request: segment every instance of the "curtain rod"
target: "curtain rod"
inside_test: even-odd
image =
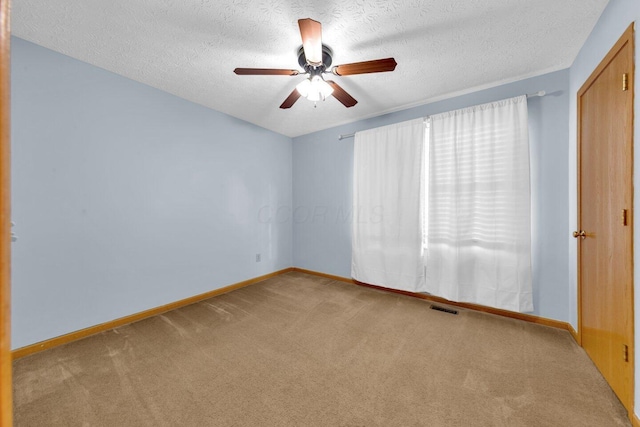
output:
[[[546,95],[545,91],[542,90],[534,93],[526,94],[527,98],[538,97],[542,97]],[[350,134],[341,134],[338,136],[338,140],[341,140],[354,137],[356,133],[352,133]]]

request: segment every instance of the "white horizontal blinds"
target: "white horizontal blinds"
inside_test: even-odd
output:
[[[469,302],[521,312],[532,311],[530,196],[529,155],[526,95],[516,98],[436,115],[430,117],[429,152],[429,211],[426,285],[427,291],[451,300]]]
[[[352,238],[352,277],[361,282],[410,291],[422,290],[424,279],[424,265],[422,255],[421,210],[421,195],[423,183],[423,160],[425,129],[423,119],[419,119],[356,133],[354,149],[354,208]]]

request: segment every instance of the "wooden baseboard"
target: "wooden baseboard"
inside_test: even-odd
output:
[[[16,349],[11,352],[13,360],[74,341],[108,330],[144,319],[185,306],[262,281],[294,270],[292,267],[250,279],[208,292],[194,296],[161,306],[103,323],[30,345]]]
[[[640,427],[640,420],[636,414],[632,413],[631,412],[630,416],[632,427]]]
[[[578,340],[578,335],[574,328],[569,323],[546,318],[538,316],[515,312],[474,304],[453,302],[437,296],[393,289],[359,282],[353,279],[294,267],[293,271],[314,275],[334,280],[371,288],[405,295],[443,304],[492,314],[501,316],[525,321],[568,331],[577,342]]]
[[[356,285],[410,296],[430,301],[497,315],[566,330],[578,341],[578,335],[574,328],[568,323],[542,317],[493,308],[474,304],[453,302],[436,296],[386,288],[359,282],[353,279],[295,267],[292,267],[234,284],[215,290],[117,319],[20,348],[12,351],[13,360],[93,335],[108,330],[131,323],[207,299],[237,289],[289,272],[295,271]]]
[[[570,323],[566,323],[566,327],[569,332],[577,343],[580,345],[581,345],[581,339],[578,333],[573,327]]]

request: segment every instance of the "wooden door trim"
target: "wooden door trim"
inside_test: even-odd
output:
[[[10,51],[9,0],[0,0],[0,427],[8,427],[12,426],[12,379],[11,372],[12,366],[10,336],[10,253],[11,237],[10,214],[10,134],[9,130],[10,122],[10,100],[9,96],[10,62]]]
[[[599,64],[582,86],[578,92],[578,100],[591,86],[600,75],[617,55],[620,50],[629,42],[633,48],[634,44],[634,22],[627,27],[627,28],[623,34]],[[630,84],[633,80],[632,76],[630,76]],[[632,53],[633,49],[631,49]],[[632,65],[633,67],[633,60]]]
[[[630,67],[628,82],[628,89],[631,93],[632,99],[630,103],[630,110],[625,118],[625,125],[629,130],[628,138],[626,142],[627,155],[631,163],[631,171],[626,178],[628,187],[633,189],[633,171],[634,167],[633,156],[634,132],[634,87],[635,66],[634,55],[635,51],[634,36],[634,22],[629,26],[581,87],[577,95],[577,225],[579,230],[583,229],[581,222],[581,160],[582,138],[582,107],[581,98],[625,46],[629,45]],[[629,360],[631,371],[630,379],[631,383],[631,395],[630,402],[623,402],[631,417],[634,413],[635,387],[634,375],[635,365],[634,320],[635,316],[634,307],[634,283],[633,279],[634,265],[634,254],[633,235],[634,219],[633,196],[630,202],[629,210],[631,220],[629,226],[631,235],[629,251],[631,255],[631,263],[630,267],[631,277],[628,290],[630,295],[629,302],[631,317],[630,328],[627,332],[629,344]],[[578,322],[577,341],[581,346],[583,329],[582,324],[582,286],[580,262],[581,256],[581,245],[577,243],[577,252]]]

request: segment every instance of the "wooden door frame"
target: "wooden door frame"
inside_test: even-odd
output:
[[[10,335],[10,250],[11,240],[10,207],[10,100],[9,92],[10,88],[10,37],[9,14],[10,0],[0,0],[0,427],[10,427],[12,423],[12,370]]]
[[[578,229],[582,231],[581,216],[581,160],[582,138],[582,111],[581,98],[620,51],[624,47],[628,44],[630,45],[630,61],[631,67],[628,80],[628,89],[631,93],[632,99],[630,103],[630,114],[624,119],[629,130],[629,134],[626,144],[627,155],[631,162],[631,172],[627,178],[627,184],[631,189],[633,195],[633,175],[634,163],[633,159],[634,129],[635,65],[634,23],[631,23],[619,39],[585,82],[577,93],[577,213]],[[630,419],[634,417],[635,384],[634,377],[635,373],[634,310],[634,282],[633,278],[634,270],[634,246],[633,237],[634,217],[633,196],[629,207],[631,221],[629,225],[631,235],[629,251],[631,258],[630,270],[631,274],[631,280],[628,284],[628,293],[630,297],[628,302],[631,315],[630,330],[627,331],[629,339],[629,360],[631,372],[629,380],[631,384],[631,393],[630,402],[623,402],[629,413]],[[582,347],[582,283],[580,263],[581,257],[581,245],[578,241],[577,252],[578,322],[577,341]]]

